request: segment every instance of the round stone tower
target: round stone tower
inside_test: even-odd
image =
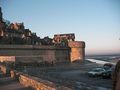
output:
[[[82,61],[84,61],[85,57],[85,42],[83,41],[71,41],[69,42],[68,43],[68,44],[71,49],[70,56],[71,62]]]

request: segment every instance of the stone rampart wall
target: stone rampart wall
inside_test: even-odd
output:
[[[70,48],[68,47],[60,47],[50,46],[46,46],[30,45],[0,45],[0,56],[15,56],[15,60],[16,64],[18,62],[39,62],[46,61],[56,63],[62,63],[69,62],[70,60]]]

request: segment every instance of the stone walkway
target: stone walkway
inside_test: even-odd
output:
[[[1,77],[0,75],[0,90],[35,90],[29,87],[25,87],[22,85],[16,80],[9,77]]]

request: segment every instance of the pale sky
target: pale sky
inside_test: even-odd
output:
[[[42,37],[46,36],[53,37],[55,33],[56,34],[61,33],[75,33],[76,39],[78,41],[85,41],[86,43],[86,54],[110,54],[119,53],[120,55],[120,39],[119,41],[120,35],[120,0],[0,0],[0,5],[2,8],[4,18],[10,21],[11,22],[24,22],[26,28],[29,28],[32,32],[36,32],[38,36]]]

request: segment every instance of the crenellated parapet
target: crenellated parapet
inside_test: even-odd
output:
[[[80,48],[85,48],[85,42],[83,41],[71,41],[68,43],[69,47],[75,48],[73,47]]]

